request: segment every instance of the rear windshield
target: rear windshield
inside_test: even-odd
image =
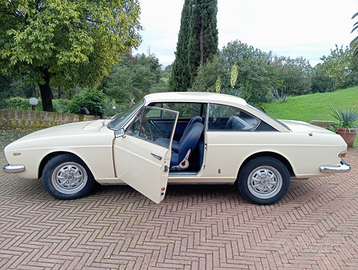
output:
[[[262,114],[266,115],[267,116],[276,122],[281,125],[288,130],[290,130],[290,128],[286,125],[280,121],[267,114],[261,110],[251,105],[247,104],[247,106],[257,111]]]

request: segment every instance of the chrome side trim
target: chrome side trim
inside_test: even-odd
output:
[[[17,173],[25,171],[25,166],[23,165],[8,165],[10,164],[7,165],[3,167],[3,171],[6,173]]]
[[[325,166],[321,166],[320,168],[320,172],[325,173],[345,173],[350,171],[351,170],[351,166],[342,159],[339,166],[328,166],[330,165]]]

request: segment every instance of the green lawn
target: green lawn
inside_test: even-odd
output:
[[[266,110],[266,113],[277,119],[288,119],[305,121],[309,123],[312,120],[330,120],[334,121],[334,119],[331,115],[330,107],[339,108],[358,108],[358,87],[348,88],[349,89],[338,90],[334,92],[313,94],[294,97],[290,97],[288,101],[284,103],[275,102],[271,103],[265,103],[258,105]],[[358,147],[358,137],[353,145]]]
[[[264,103],[259,105],[263,107],[268,114],[277,119],[284,119],[301,120],[309,123],[312,120],[334,120],[331,114],[330,107],[338,108],[349,108],[353,107],[358,109],[358,87],[348,88],[349,89],[338,90],[334,92],[313,94],[294,97],[290,97],[288,101],[284,103],[275,102],[273,103]]]

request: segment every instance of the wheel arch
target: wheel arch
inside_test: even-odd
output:
[[[46,164],[52,157],[63,154],[68,154],[78,158],[79,159],[84,163],[89,171],[92,171],[90,169],[87,165],[83,160],[82,158],[75,154],[71,152],[63,151],[55,151],[57,152],[52,152],[46,155],[41,161],[39,167],[38,174],[38,178],[41,178],[42,176],[43,171]],[[92,174],[93,176],[93,173],[91,172]]]
[[[291,165],[289,161],[283,156],[277,153],[268,151],[264,151],[266,152],[261,152],[255,153],[245,159],[245,160],[241,165],[238,172],[238,176],[243,167],[249,162],[254,159],[260,157],[270,157],[275,158],[279,160],[285,165],[289,172],[291,177],[295,177],[295,174]]]

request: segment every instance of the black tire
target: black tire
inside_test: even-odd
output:
[[[89,194],[91,191],[95,183],[94,177],[84,162],[77,157],[71,154],[61,154],[51,158],[45,165],[42,176],[42,181],[43,185],[50,195],[57,199],[65,200],[81,198]]]
[[[275,158],[271,157],[259,157],[247,162],[239,173],[238,180],[238,187],[243,197],[248,201],[255,204],[264,205],[268,205],[273,204],[281,200],[285,196],[289,189],[290,185],[290,175],[288,169],[282,162]]]

